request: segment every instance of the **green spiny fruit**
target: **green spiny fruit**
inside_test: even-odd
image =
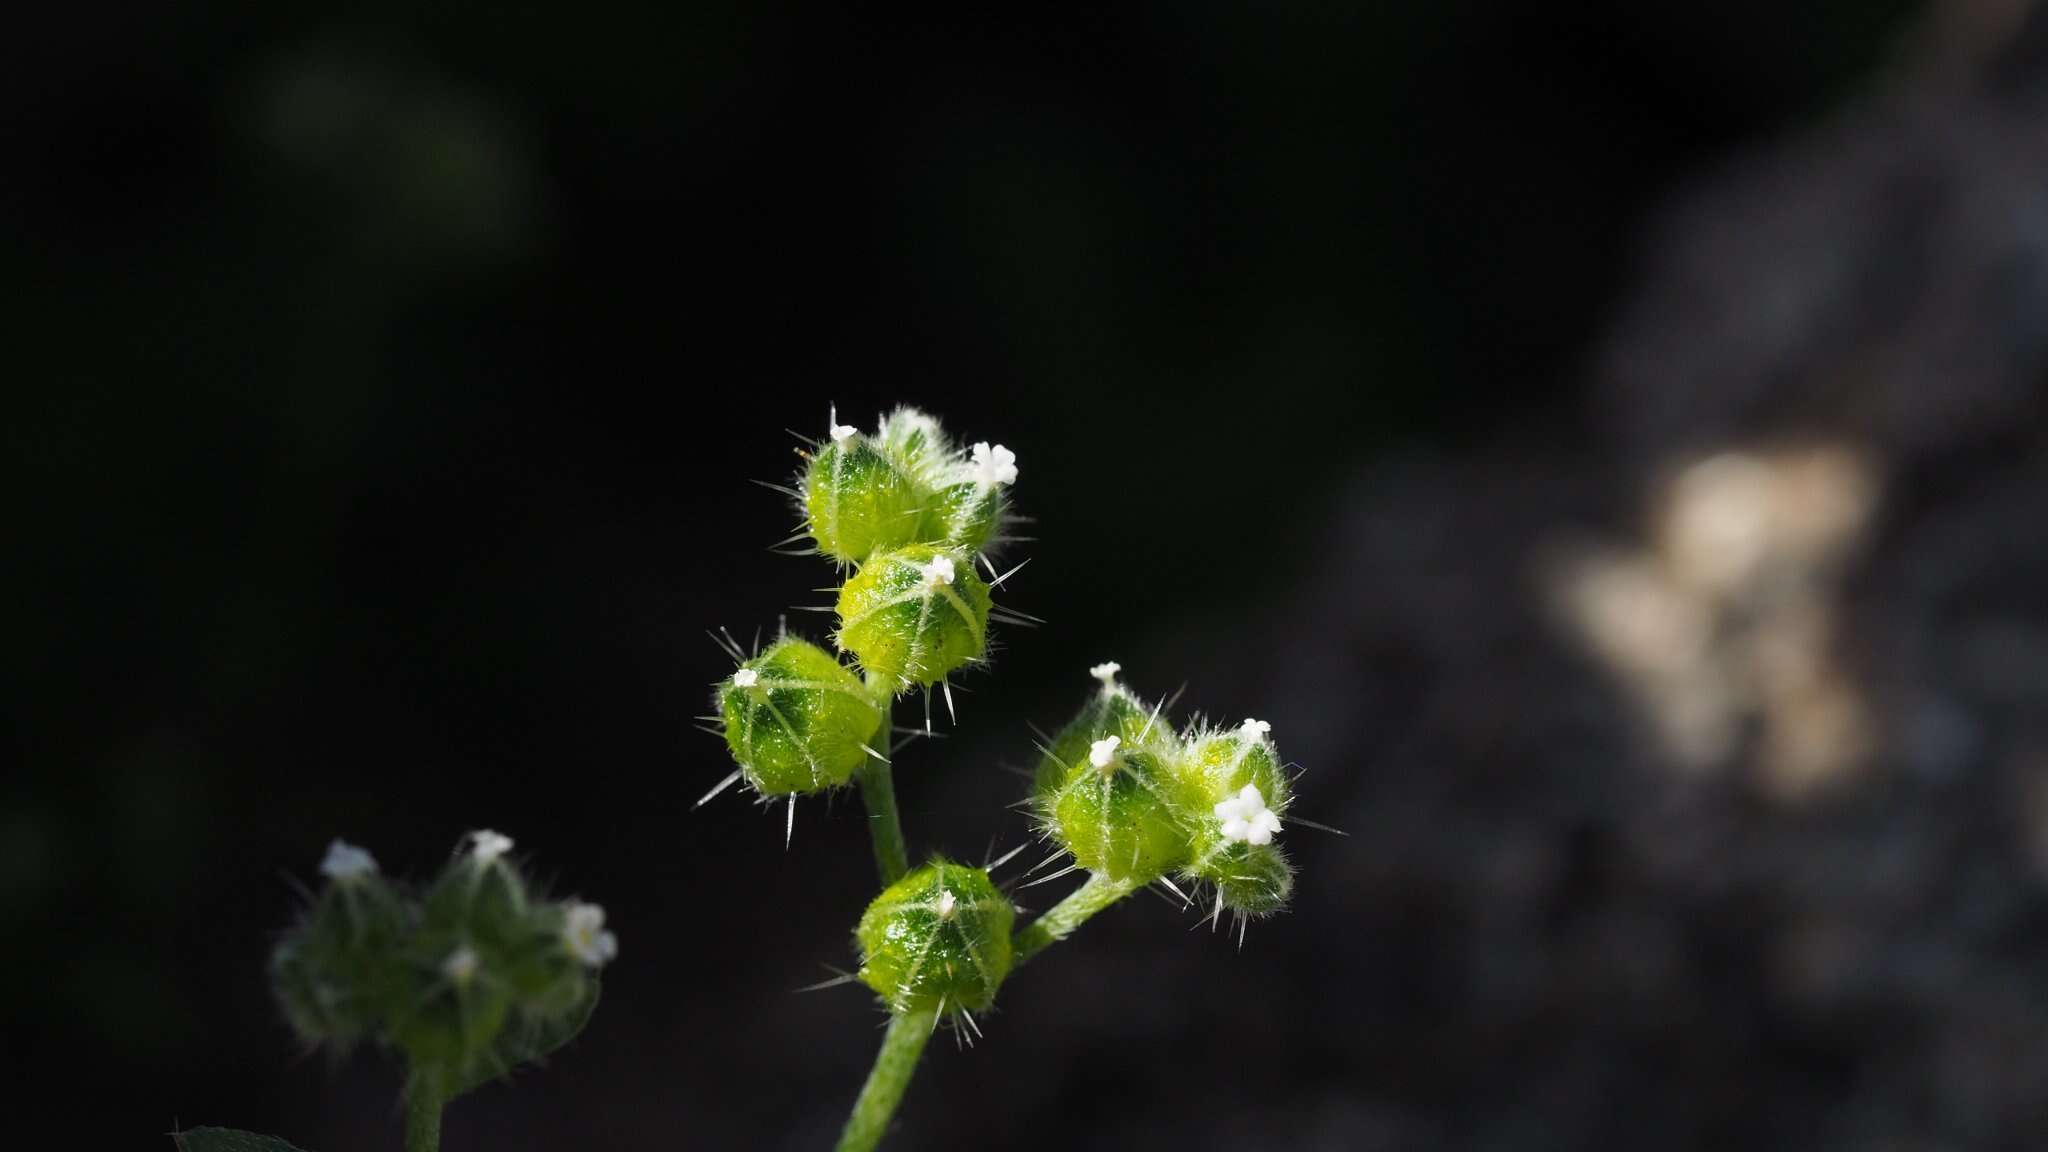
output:
[[[1237,728],[1193,733],[1186,740],[1184,753],[1175,760],[1176,805],[1197,816],[1210,833],[1220,836],[1227,818],[1215,808],[1228,801],[1257,801],[1259,807],[1250,810],[1244,819],[1251,823],[1262,809],[1270,812],[1271,820],[1258,820],[1259,829],[1249,828],[1229,838],[1265,843],[1279,830],[1278,822],[1291,799],[1289,783],[1268,733],[1271,726],[1264,721],[1248,720]],[[1245,794],[1246,787],[1254,789],[1257,796]]]
[[[873,441],[902,472],[928,494],[944,484],[943,478],[957,458],[957,451],[938,421],[923,411],[905,405],[880,418]]]
[[[786,636],[743,665],[717,690],[727,743],[750,785],[763,795],[807,794],[845,784],[862,763],[881,721],[881,709],[857,675],[816,644]]]
[[[878,550],[901,547],[918,541],[923,530],[930,493],[896,454],[887,451],[879,440],[863,436],[850,427],[834,425],[830,440],[810,460],[801,481],[803,511],[813,540],[824,554],[843,564],[859,563]]]
[[[397,979],[392,960],[397,943],[407,928],[407,915],[401,898],[377,871],[375,860],[366,851],[337,840],[332,843],[321,870],[329,880],[299,924],[273,951],[270,967],[274,992],[293,1029],[308,1043],[328,1043],[344,1049],[377,1030]]]
[[[1291,800],[1291,790],[1265,722],[1250,719],[1236,729],[1201,732],[1190,737],[1179,767],[1180,805],[1192,814],[1193,857],[1183,873],[1192,883],[1216,889],[1216,914],[1226,908],[1242,916],[1261,916],[1283,907],[1292,891],[1293,869],[1273,840],[1282,829],[1282,818]]]
[[[1204,859],[1199,869],[1190,869],[1187,876],[1196,883],[1211,886],[1216,890],[1216,913],[1226,909],[1242,916],[1258,917],[1278,911],[1285,906],[1293,887],[1293,869],[1284,852],[1274,844],[1255,845],[1242,841],[1231,841]]]
[[[529,1056],[532,1037],[546,1034],[588,1007],[596,994],[594,970],[616,955],[616,940],[603,929],[603,910],[594,905],[537,900],[507,857],[512,841],[494,832],[476,832],[425,895],[417,928],[401,949],[406,995],[390,1014],[389,1039],[406,1053],[416,1074],[433,1076],[446,1086],[466,1084],[506,1071]]]
[[[1006,487],[1015,482],[1018,474],[1015,453],[1002,445],[977,442],[965,460],[956,459],[928,506],[924,531],[926,539],[940,541],[956,549],[972,554],[988,550],[1001,528],[1007,512]]]
[[[1089,674],[1101,682],[1101,689],[1091,697],[1078,714],[1043,747],[1034,774],[1034,792],[1043,793],[1060,786],[1072,766],[1086,756],[1092,743],[1109,735],[1119,736],[1120,747],[1149,749],[1170,753],[1178,739],[1160,707],[1148,707],[1116,678],[1121,666],[1113,661],[1092,667]]]
[[[1170,757],[1147,747],[1124,750],[1120,736],[1112,734],[1092,743],[1087,754],[1075,763],[1057,789],[1038,798],[1047,835],[1069,851],[1080,866],[1114,880],[1146,883],[1185,863],[1190,857],[1190,831],[1185,818],[1173,805],[1174,781]]]
[[[897,1013],[932,1011],[978,1011],[990,1006],[1011,965],[1011,933],[1015,909],[983,870],[937,859],[888,886],[865,911],[855,932],[862,959],[859,977]]]
[[[976,575],[966,555],[930,545],[917,545],[870,557],[840,591],[837,608],[841,624],[836,638],[840,649],[851,652],[871,677],[902,686],[937,684],[951,672],[984,656],[991,603],[988,586]]]

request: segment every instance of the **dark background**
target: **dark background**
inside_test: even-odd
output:
[[[1303,777],[1297,811],[1351,834],[1286,833],[1302,871],[1296,907],[1235,945],[1148,896],[1105,916],[1014,979],[977,1050],[934,1046],[893,1148],[1993,1148],[2048,1138],[2048,429],[2048,29],[2023,4],[1805,0],[1773,4],[1130,5],[1088,16],[898,18],[881,9],[699,4],[529,12],[168,5],[21,28],[0,69],[0,247],[8,268],[6,789],[0,812],[0,918],[16,1123],[34,1122],[63,1085],[91,1091],[87,1144],[144,1148],[181,1122],[273,1130],[319,1152],[396,1147],[393,1068],[300,1054],[267,996],[263,960],[332,835],[367,844],[392,872],[426,873],[466,828],[503,828],[543,876],[606,905],[623,943],[594,1026],[559,1060],[452,1108],[447,1148],[824,1147],[863,1076],[882,1019],[859,989],[790,994],[851,957],[847,932],[874,886],[856,805],[806,803],[787,854],[780,819],[732,797],[689,811],[729,762],[690,722],[729,667],[703,629],[751,633],[831,581],[823,565],[762,550],[794,527],[782,498],[749,483],[794,470],[793,438],[906,401],[1017,450],[1037,540],[1004,602],[1047,619],[964,685],[959,727],[899,761],[912,843],[972,858],[1019,843],[1029,723],[1058,724],[1112,656],[1136,686],[1224,719],[1264,716]],[[1704,596],[1667,545],[1672,479],[1706,453],[1785,480],[1763,507],[1870,507],[1826,547],[1791,539],[1761,585]]]

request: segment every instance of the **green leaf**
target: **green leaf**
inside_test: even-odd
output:
[[[445,1098],[451,1100],[525,1064],[539,1062],[574,1039],[588,1023],[600,998],[600,985],[594,978],[589,985],[589,994],[573,1009],[553,1018],[528,1023],[510,1022],[494,1043],[488,1061],[453,1082]]]
[[[281,1138],[219,1127],[198,1127],[171,1134],[179,1152],[302,1152]]]

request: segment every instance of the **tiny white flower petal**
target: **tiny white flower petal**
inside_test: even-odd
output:
[[[1267,721],[1252,719],[1247,719],[1242,724],[1241,731],[1245,738],[1254,740],[1263,738],[1271,731],[1271,725]]]
[[[1109,661],[1091,667],[1089,671],[1090,676],[1099,680],[1107,687],[1112,686],[1122,666],[1116,661]]]
[[[1237,795],[1216,804],[1213,809],[1214,814],[1221,823],[1221,834],[1227,841],[1244,841],[1256,845],[1270,844],[1274,835],[1281,830],[1280,820],[1266,805],[1263,797],[1255,785],[1246,784]]]
[[[476,976],[480,963],[480,958],[474,950],[467,946],[462,946],[450,953],[444,960],[441,966],[442,974],[458,984],[465,984]]]
[[[753,669],[741,668],[732,675],[732,683],[738,688],[751,688],[756,686],[759,680],[758,672]]]
[[[376,873],[379,865],[368,851],[336,838],[330,845],[320,867],[321,873],[331,879],[345,881]]]
[[[941,554],[933,557],[927,564],[920,567],[925,587],[935,587],[942,584],[949,585],[954,583],[956,576],[956,569],[951,557]]]
[[[852,425],[834,424],[829,431],[831,439],[836,443],[841,443],[857,435],[859,430]]]
[[[1120,736],[1112,735],[1091,743],[1089,757],[1091,765],[1099,769],[1110,767],[1117,757],[1117,750],[1121,743]]]
[[[957,899],[953,893],[948,890],[942,890],[936,903],[935,912],[941,920],[949,919],[953,914],[957,906]]]
[[[564,942],[569,952],[588,967],[599,967],[616,954],[617,946],[614,934],[603,930],[605,915],[602,906],[578,901],[567,904],[562,933]]]
[[[983,487],[1012,484],[1018,477],[1015,453],[1000,444],[991,445],[987,442],[976,442],[971,449],[971,462],[976,483]]]
[[[472,856],[478,864],[488,864],[498,859],[510,851],[514,844],[512,838],[491,830],[477,830],[470,834]]]

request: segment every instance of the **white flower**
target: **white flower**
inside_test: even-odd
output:
[[[756,686],[759,679],[758,672],[753,669],[742,668],[734,672],[732,679],[733,685],[740,688],[751,688]]]
[[[459,985],[466,984],[475,976],[480,965],[480,958],[473,948],[461,946],[449,954],[442,963],[441,970],[444,976]]]
[[[1113,686],[1116,677],[1121,670],[1121,665],[1114,661],[1109,661],[1091,667],[1089,671],[1090,676],[1099,680],[1107,687]]]
[[[1015,453],[1000,444],[991,446],[988,442],[976,442],[971,449],[971,461],[974,471],[975,482],[984,488],[1015,483],[1018,476]]]
[[[476,863],[480,865],[488,865],[506,854],[514,846],[514,841],[509,837],[491,830],[478,830],[470,833],[471,853]]]
[[[1246,740],[1262,740],[1271,730],[1271,725],[1267,721],[1252,719],[1246,719],[1241,726],[1241,733]]]
[[[925,565],[919,567],[925,587],[934,588],[940,585],[951,585],[955,582],[956,572],[953,560],[948,556],[941,554],[935,556]]]
[[[333,880],[346,881],[374,874],[378,871],[378,865],[373,856],[366,850],[336,838],[331,842],[320,867],[321,873]]]
[[[858,429],[853,426],[839,424],[837,420],[836,405],[829,410],[828,427],[831,440],[836,444],[858,435]]]
[[[935,907],[936,914],[942,920],[950,919],[957,906],[957,899],[951,891],[942,889]]]
[[[586,966],[594,968],[599,967],[616,957],[618,948],[615,934],[604,930],[605,914],[602,906],[576,901],[566,906],[562,936],[568,951]]]
[[[1247,784],[1237,795],[1216,804],[1213,811],[1215,816],[1221,823],[1221,835],[1228,841],[1241,841],[1256,845],[1268,845],[1281,829],[1280,819],[1267,808],[1263,796],[1255,785]]]
[[[1090,764],[1099,769],[1106,769],[1112,766],[1117,758],[1117,750],[1121,742],[1120,736],[1113,735],[1091,742],[1089,756]]]

